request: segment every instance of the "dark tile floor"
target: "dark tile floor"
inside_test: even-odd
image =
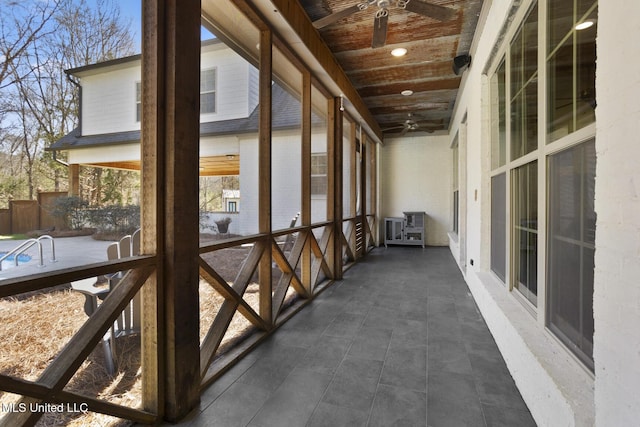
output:
[[[426,248],[392,247],[376,249],[362,262],[347,271],[343,280],[327,290],[203,393],[200,408],[178,425],[199,426],[268,426],[272,427],[305,426],[369,426],[373,427],[404,426],[495,426],[516,427],[536,426],[523,401],[450,253],[447,248]]]

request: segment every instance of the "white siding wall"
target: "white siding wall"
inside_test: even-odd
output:
[[[83,77],[81,81],[82,89],[82,135],[92,135],[136,130],[140,130],[140,123],[136,121],[136,82],[140,80],[140,64],[137,60],[131,67]]]
[[[248,101],[248,111],[250,112],[254,110],[258,106],[259,102],[259,70],[252,66],[248,66],[248,73],[249,76],[248,81],[248,90],[249,94]]]
[[[251,113],[248,102],[249,98],[249,87],[248,83],[249,75],[249,64],[237,54],[228,48],[221,48],[219,45],[216,50],[203,52],[201,63],[202,70],[216,68],[216,113],[206,114],[202,115],[201,120],[205,122],[225,120],[246,117]]]
[[[81,84],[83,89],[82,110],[82,135],[92,135],[136,130],[140,130],[140,123],[136,121],[136,82],[141,81],[141,69],[140,61],[132,61],[128,68],[116,67],[110,68],[106,67],[98,72],[81,76]],[[206,46],[202,53],[201,65],[202,69],[215,68],[217,77],[216,88],[216,113],[202,114],[201,121],[217,121],[247,117],[253,110],[257,101],[256,95],[252,92],[252,103],[249,102],[251,91],[255,91],[257,75],[254,68],[232,50],[222,45]]]
[[[640,33],[640,2],[625,2],[624,8],[612,2],[599,2],[596,91],[598,104],[596,111],[597,123],[596,146],[597,156],[595,209],[597,213],[594,308],[595,325],[594,352],[596,380],[595,384],[596,422],[597,426],[637,426],[640,422],[640,172],[639,166],[640,152],[640,77],[637,39],[629,35]]]
[[[258,191],[258,142],[256,137],[240,139],[240,189],[241,203],[242,207],[239,213],[239,225],[238,230],[239,234],[244,235],[254,234],[258,232],[258,214],[259,210]]]
[[[274,230],[287,228],[290,224],[291,220],[301,210],[301,144],[299,135],[282,133],[273,135],[272,182],[272,226]],[[257,137],[240,139],[240,186],[241,206],[238,220],[238,232],[244,235],[258,233],[258,148]],[[326,218],[326,197],[313,196],[312,205],[312,219]],[[323,149],[322,144],[312,144],[314,152]],[[302,224],[298,221],[297,225]]]
[[[441,246],[448,245],[448,232],[452,227],[452,194],[451,190],[452,156],[448,136],[419,136],[390,139],[386,139],[380,150],[380,210],[381,227],[385,217],[402,217],[404,211],[423,211],[427,213],[426,239],[428,245]]]

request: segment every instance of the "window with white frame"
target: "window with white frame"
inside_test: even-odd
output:
[[[453,216],[452,220],[453,224],[453,232],[458,235],[459,229],[459,151],[458,136],[457,134],[453,141],[452,151],[453,183]]]
[[[135,85],[135,94],[136,122],[140,122],[141,120],[141,115],[142,111],[141,110],[142,106],[141,93],[141,82],[136,82]]]
[[[534,315],[544,320],[544,324],[589,368],[593,370],[593,267],[595,230],[594,193],[596,155],[593,137],[595,133],[595,47],[597,0],[552,0],[526,1],[522,5],[530,10],[507,36],[508,43],[490,75],[489,105],[491,110],[491,271],[519,295]]]
[[[311,157],[311,195],[327,195],[327,157],[326,153],[314,153]]]
[[[200,110],[201,114],[216,113],[216,68],[201,70],[200,87]]]

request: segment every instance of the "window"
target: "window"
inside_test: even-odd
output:
[[[537,305],[537,266],[538,244],[538,215],[537,173],[538,165],[536,161],[530,163],[517,168],[512,171],[512,234],[513,286],[534,305]]]
[[[453,179],[453,232],[458,234],[459,230],[459,163],[459,157],[458,136],[456,135],[453,145]]]
[[[141,107],[142,109],[141,100],[141,82],[136,82],[135,85],[135,90],[136,96],[135,94],[136,112],[136,122],[140,122],[141,120]]]
[[[506,174],[502,173],[491,178],[491,270],[504,282],[506,282],[506,199]]]
[[[553,155],[549,157],[548,262],[547,282],[548,286],[547,323],[550,329],[565,342],[572,351],[593,369],[593,341],[594,323],[592,306],[593,302],[593,282],[596,216],[594,206],[595,169],[596,162],[595,142],[591,140]]]
[[[216,112],[216,69],[201,70],[200,91],[200,110],[201,114],[214,113]]]
[[[538,115],[537,102],[538,104],[537,87],[538,74],[537,69],[537,31],[538,21],[536,4],[530,12],[523,25],[511,44],[510,52],[511,76],[510,92],[511,118],[511,160],[516,159],[535,150],[538,144],[537,119]]]
[[[491,170],[491,228],[490,269],[515,293],[531,304],[526,304],[538,323],[547,327],[588,367],[593,370],[593,282],[595,229],[594,194],[596,156],[594,143],[595,127],[595,89],[597,1],[532,0],[530,9],[516,28],[509,29],[504,55],[497,58],[491,75],[487,103],[491,111]],[[593,25],[581,30],[576,29],[576,25],[588,21]],[[545,221],[539,221],[539,212],[545,212]],[[544,97],[538,97],[538,91],[546,93]]]
[[[235,201],[228,201],[227,211],[230,212],[236,212],[238,211],[237,206],[237,202]]]
[[[505,70],[506,64],[503,60],[491,80],[491,93],[492,129],[492,152],[491,154],[492,168],[496,168],[505,165],[506,159],[506,96],[505,92],[506,79]]]
[[[547,56],[548,82],[547,129],[547,142],[552,142],[590,124],[595,122],[595,82],[596,48],[595,39],[596,33],[597,3],[592,0],[580,0],[574,12],[574,3],[561,0],[549,0],[548,12],[549,16]],[[595,24],[582,30],[575,30],[576,24],[589,21]]]
[[[320,154],[312,154],[311,161],[311,195],[327,195],[327,156],[325,152]]]

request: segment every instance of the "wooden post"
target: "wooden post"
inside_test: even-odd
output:
[[[68,176],[69,180],[68,193],[69,196],[80,196],[79,181],[79,176],[80,164],[69,164],[68,169]]]
[[[199,1],[189,2],[174,0],[143,0],[142,79],[143,110],[142,131],[142,251],[146,254],[156,253],[158,257],[157,273],[145,284],[143,298],[143,405],[172,421],[182,418],[199,404],[200,378],[198,271],[199,237],[198,204],[200,38],[201,5]]]
[[[259,101],[259,139],[258,156],[259,160],[258,171],[259,180],[258,184],[259,192],[259,232],[270,236],[272,229],[271,205],[272,201],[271,193],[272,169],[271,157],[272,153],[272,88],[272,35],[270,30],[261,30],[260,37]],[[271,244],[267,244],[259,265],[260,307],[260,315],[267,324],[273,325],[272,310],[272,257]]]
[[[340,98],[334,98],[331,106],[330,115],[331,144],[332,148],[333,168],[328,169],[330,176],[333,176],[333,215],[332,217],[334,230],[332,243],[334,279],[338,280],[342,278],[343,263],[342,256],[342,244],[343,210],[343,112],[341,109],[341,102]]]
[[[303,71],[302,92],[302,137],[301,160],[301,187],[302,191],[301,224],[306,227],[310,226],[312,221],[311,214],[311,141],[312,88],[311,74],[306,70]],[[313,289],[313,283],[311,283],[311,244],[309,240],[302,253],[301,268],[301,275],[302,283],[311,296]]]

